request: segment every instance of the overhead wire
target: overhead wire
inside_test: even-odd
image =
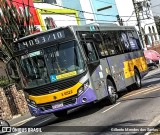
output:
[[[79,20],[80,21],[87,21],[85,20],[95,21],[108,22],[112,23],[110,22],[114,23],[112,22],[118,22],[116,21],[102,20],[87,19],[82,17],[71,16],[67,14],[58,13],[56,12],[44,9],[38,8],[37,7],[25,4],[24,5],[28,6],[32,8],[38,9],[42,11],[53,13],[63,15],[70,17],[76,18],[77,20],[70,20],[71,21],[75,21]],[[18,4],[24,4],[20,2],[14,1],[12,0],[12,2],[14,2]],[[138,21],[136,20],[129,20],[125,21],[122,22],[134,21]],[[119,16],[122,17],[132,17],[130,16]],[[61,21],[70,21],[68,20],[58,20]],[[87,13],[91,13],[89,12],[83,11],[83,12]],[[72,9],[73,10],[72,8],[68,8],[68,9]],[[82,10],[78,10],[76,11],[80,11]],[[105,14],[100,14],[103,15]],[[62,5],[61,7],[63,7]],[[94,14],[93,12],[92,14]],[[106,14],[105,16],[107,16]],[[144,18],[143,20],[145,20]]]
[[[98,13],[94,13],[81,10],[71,8],[63,6],[57,5],[58,4],[54,5],[56,4],[46,3],[45,1],[45,4],[47,4],[60,7],[64,8],[78,11],[84,13],[92,14],[96,15],[107,16],[117,17],[117,15],[110,15]],[[131,17],[129,16],[119,16],[122,17]],[[96,0],[98,1],[100,0]],[[115,3],[114,5],[116,5]],[[113,3],[112,2],[112,4],[113,4]]]
[[[59,5],[55,4],[57,5],[53,4],[44,2],[43,3],[55,6],[64,8],[74,10],[85,13],[98,15],[107,16],[117,17],[117,15],[110,15],[112,14],[108,15],[106,14],[94,13],[85,11],[72,8],[71,8],[64,6]],[[24,3],[16,2],[18,1],[13,1],[13,2],[21,4],[22,4]],[[120,16],[123,17],[131,17],[129,16]],[[109,3],[112,4],[114,3]],[[107,1],[106,3],[108,3]],[[114,5],[116,5],[115,3]],[[99,1],[100,0],[98,0],[98,1]],[[26,5],[27,5],[27,4],[26,3]]]
[[[71,8],[63,6],[53,4],[44,2],[46,4],[52,5],[55,6],[64,8],[72,10],[74,10],[84,13],[93,14],[97,15],[108,16],[117,17],[117,15],[110,15],[97,13],[94,13],[81,10]]]
[[[58,13],[53,11],[48,10],[39,8],[37,7],[25,4],[24,5],[37,9],[38,9],[42,11],[53,13],[67,16],[74,18],[77,18],[79,20],[80,19],[84,20],[88,20],[92,21],[94,19],[88,19],[81,17],[71,16],[67,14],[62,13]],[[101,21],[113,22],[117,22],[118,21],[114,21],[102,20],[98,20]],[[11,1],[19,4],[24,4],[16,1],[15,1]]]
[[[116,4],[108,2],[101,0],[95,0],[97,1],[109,4],[116,5]]]
[[[116,16],[114,15],[109,15],[96,13],[93,13],[85,11],[75,9],[62,6],[55,4],[57,5],[53,4],[44,2],[46,3],[44,4],[47,4],[60,7],[68,9],[74,10],[85,13],[98,15],[105,16],[109,16],[116,17],[117,19],[117,14]],[[129,18],[133,17],[137,17],[132,15],[134,14],[130,15],[132,16],[118,16],[121,17],[131,17]],[[105,20],[96,20],[99,21],[107,21]],[[136,20],[130,20],[133,21],[138,21]],[[99,1],[101,0],[96,0]],[[114,3],[109,3],[112,4]],[[108,3],[107,1],[106,3]],[[116,5],[115,3],[114,5]],[[110,22],[112,22],[111,20]],[[125,20],[124,22],[126,22]],[[134,12],[134,11],[133,10],[133,12]],[[85,19],[86,19],[86,18],[85,17]],[[146,19],[147,19],[147,18],[146,17]],[[128,21],[128,20],[127,19],[127,21]],[[115,22],[115,21],[114,20],[114,22]],[[116,20],[116,22],[117,22],[117,21]]]
[[[158,4],[150,7],[154,8],[158,6],[160,6],[160,4]]]
[[[135,11],[133,11],[131,15],[126,21],[127,23],[129,21],[132,16],[133,18],[133,15]]]
[[[158,14],[160,15],[160,13],[159,13],[152,11],[153,13]]]

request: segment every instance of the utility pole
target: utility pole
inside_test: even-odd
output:
[[[135,12],[138,24],[139,30],[139,34],[142,44],[142,48],[145,48],[145,43],[143,39],[143,35],[141,23],[140,16],[140,9],[137,2],[135,1],[137,0],[132,0],[134,7]]]

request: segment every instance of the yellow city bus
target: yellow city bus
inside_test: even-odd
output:
[[[32,115],[37,116],[52,113],[58,117],[66,115],[69,109],[83,105],[106,98],[108,98],[107,102],[115,104],[118,96],[117,92],[126,88],[139,89],[141,86],[141,80],[148,70],[148,69],[139,38],[137,32],[134,27],[130,27],[111,25],[103,25],[74,26],[61,27],[24,37],[13,43],[14,57],[7,65],[8,72],[12,78],[19,78],[24,90],[30,111]],[[15,62],[17,66],[15,69]]]

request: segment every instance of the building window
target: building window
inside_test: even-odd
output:
[[[143,35],[145,35],[145,31],[144,28],[141,27],[141,28]]]
[[[149,37],[151,37],[151,44],[153,44],[153,40],[154,42],[153,37],[151,27],[150,26],[148,27],[149,31]]]
[[[157,38],[154,26],[152,26],[152,29],[155,40],[157,40]]]

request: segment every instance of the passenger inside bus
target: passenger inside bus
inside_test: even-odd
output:
[[[121,41],[124,46],[123,45],[124,52],[127,52],[131,50],[129,41],[128,40],[127,35],[125,33],[121,33]]]
[[[38,65],[40,78],[45,80],[46,82],[48,78],[47,74],[47,71],[44,60],[42,59],[38,59],[37,63]]]

